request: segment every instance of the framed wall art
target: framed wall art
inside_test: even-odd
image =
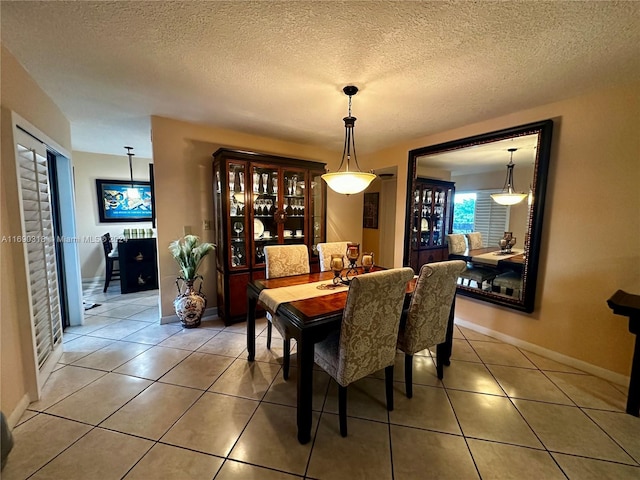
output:
[[[378,220],[379,198],[379,192],[373,193],[364,193],[363,228],[378,229]]]
[[[152,194],[150,182],[144,181],[108,180],[100,179],[96,179],[99,220],[101,223],[118,222],[151,222],[153,217]]]

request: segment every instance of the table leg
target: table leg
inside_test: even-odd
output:
[[[635,346],[630,379],[627,403],[626,412],[637,417],[640,416],[640,337],[636,336]]]
[[[442,363],[447,366],[451,365],[450,364],[450,358],[452,353],[453,331],[454,327],[455,307],[455,294],[454,296],[450,311],[447,327],[445,342],[437,346],[437,358],[442,359]]]
[[[313,365],[314,361],[314,343],[303,333],[297,343],[297,415],[298,439],[301,444],[305,444],[310,441],[312,420]]]
[[[247,291],[247,323],[246,327],[247,331],[247,342],[248,360],[253,361],[255,357],[255,315],[257,303],[257,297],[253,295],[251,291]]]

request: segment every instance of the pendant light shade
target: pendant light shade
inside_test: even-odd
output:
[[[351,115],[351,99],[358,91],[357,86],[344,86],[343,91],[349,98],[349,105],[348,116],[343,118],[345,125],[345,134],[344,147],[341,161],[337,172],[323,174],[322,177],[330,188],[338,193],[347,195],[359,193],[365,190],[372,181],[376,178],[375,174],[361,171],[357,161],[355,146],[354,129],[356,118]],[[356,170],[351,170],[351,155],[352,151]],[[346,169],[341,171],[344,164]]]
[[[527,197],[527,194],[515,192],[514,187],[513,172],[515,164],[513,162],[513,153],[518,149],[514,148],[510,148],[509,151],[511,155],[509,164],[507,164],[507,174],[503,188],[501,193],[495,194],[491,194],[491,198],[498,204],[508,206],[518,204]]]

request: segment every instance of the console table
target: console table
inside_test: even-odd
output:
[[[607,301],[608,305],[615,314],[629,317],[629,331],[636,336],[635,347],[631,371],[626,412],[637,417],[640,416],[640,340],[638,336],[640,333],[640,295],[633,295],[618,289]]]
[[[154,289],[158,289],[157,251],[156,238],[148,237],[150,238],[131,238],[118,241],[118,251],[120,271],[121,292],[124,294]]]

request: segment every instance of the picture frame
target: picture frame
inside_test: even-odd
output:
[[[151,222],[153,219],[153,199],[151,187],[151,183],[147,181],[136,181],[96,179],[96,185],[99,219],[100,223],[111,223],[118,222],[122,223],[135,222]]]
[[[364,193],[363,220],[363,228],[378,229],[378,222],[379,200],[379,192],[373,193]]]

